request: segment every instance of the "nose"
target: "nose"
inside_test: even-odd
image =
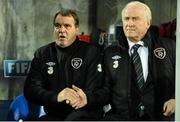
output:
[[[63,26],[61,26],[57,28],[58,32],[61,33],[65,32],[65,27]]]
[[[61,26],[59,30],[61,31],[59,32],[64,32],[65,31],[65,27],[63,26]]]
[[[134,24],[133,20],[131,19],[128,20],[128,25],[131,26],[135,25]]]

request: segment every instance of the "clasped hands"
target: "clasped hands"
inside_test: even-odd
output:
[[[82,89],[79,88],[74,85],[72,85],[72,88],[67,88],[63,89],[58,95],[57,100],[59,102],[67,101],[65,102],[73,107],[73,108],[78,109],[84,107],[87,103],[87,97],[85,93],[84,93]]]

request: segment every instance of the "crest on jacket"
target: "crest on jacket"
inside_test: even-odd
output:
[[[154,51],[155,58],[156,57],[160,59],[164,59],[166,55],[166,52],[164,48],[160,47],[161,48],[156,48]]]
[[[81,67],[82,63],[82,59],[80,58],[74,58],[71,60],[71,64],[73,68],[77,69]]]

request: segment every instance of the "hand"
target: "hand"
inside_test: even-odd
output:
[[[87,97],[85,93],[84,93],[82,89],[79,88],[74,85],[72,85],[72,87],[78,94],[80,99],[77,101],[73,103],[71,103],[71,106],[76,109],[84,107],[87,103]]]
[[[58,102],[62,102],[62,101],[66,100],[66,102],[67,104],[74,103],[79,100],[79,96],[77,92],[74,90],[70,88],[66,88],[62,90],[58,95],[57,100]]]
[[[165,116],[169,116],[173,114],[174,112],[175,114],[175,99],[171,99],[169,100],[164,103],[163,110],[164,113],[162,114]]]

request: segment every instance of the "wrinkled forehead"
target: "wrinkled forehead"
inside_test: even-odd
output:
[[[143,6],[139,6],[135,5],[137,6],[133,5],[135,6],[128,6],[124,9],[124,13],[122,14],[127,15],[133,15],[137,16],[138,15],[142,16],[145,15],[145,8]]]
[[[122,16],[123,17],[136,17],[145,18],[146,16],[145,8],[141,6],[127,6],[124,10]]]
[[[75,20],[74,19],[72,16],[64,16],[59,14],[56,18],[55,21],[55,23],[60,22],[67,23],[71,23],[75,24]]]

